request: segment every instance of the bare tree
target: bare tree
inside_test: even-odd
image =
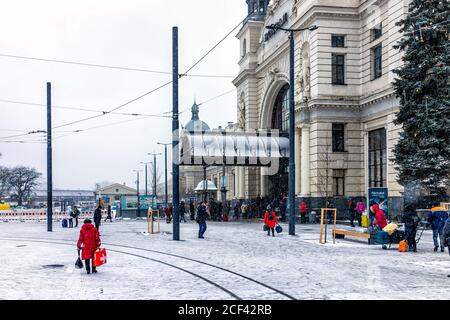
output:
[[[6,167],[0,166],[0,198],[5,196],[9,191],[11,186],[10,185],[10,169]]]
[[[11,189],[11,195],[17,199],[18,205],[22,205],[25,199],[31,196],[33,190],[37,187],[39,183],[39,178],[43,175],[33,168],[20,166],[10,169],[9,181]]]
[[[330,154],[329,133],[329,129],[327,125],[326,132],[325,141],[324,145],[320,145],[318,148],[318,158],[316,163],[317,177],[317,190],[321,197],[325,198],[326,203],[331,196],[330,187],[331,185],[330,180]]]

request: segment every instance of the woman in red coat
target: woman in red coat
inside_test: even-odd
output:
[[[274,229],[277,223],[277,217],[274,211],[271,209],[270,205],[269,205],[264,215],[264,224],[267,225],[268,229],[268,236],[270,236],[270,231],[272,231],[272,236],[274,236]]]
[[[301,222],[302,224],[306,223],[306,219],[307,207],[305,200],[303,199],[299,207],[300,214],[301,218]]]
[[[78,249],[82,251],[81,259],[85,260],[86,270],[89,275],[91,270],[90,265],[92,260],[92,273],[97,273],[97,271],[93,264],[94,254],[96,250],[100,247],[101,243],[98,231],[92,224],[92,220],[86,219],[80,231],[80,235],[77,244]]]
[[[380,209],[378,204],[374,204],[373,207],[373,208],[375,212],[375,218],[374,225],[377,225],[381,230],[387,225],[387,221],[384,212]]]

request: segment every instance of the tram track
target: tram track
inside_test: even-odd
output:
[[[151,261],[157,263],[182,271],[190,275],[208,283],[220,290],[227,293],[231,298],[238,300],[242,300],[243,298],[235,292],[228,289],[222,285],[210,279],[172,263],[173,261],[169,262],[159,259],[117,249],[117,248],[128,249],[151,253],[192,262],[198,264],[226,272],[249,282],[255,284],[289,300],[296,300],[296,298],[280,290],[255,279],[226,268],[220,266],[195,259],[179,255],[150,249],[117,244],[106,242],[102,242],[103,245],[108,246],[108,251],[109,251]],[[72,241],[65,239],[33,238],[22,238],[16,237],[12,238],[4,237],[0,237],[0,240],[20,242],[35,242],[70,246],[74,246]],[[115,247],[116,249],[111,249],[111,247]]]

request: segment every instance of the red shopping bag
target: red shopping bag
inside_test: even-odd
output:
[[[104,248],[100,248],[96,250],[94,256],[94,267],[97,267],[102,265],[106,263],[107,262],[107,258],[106,249]]]

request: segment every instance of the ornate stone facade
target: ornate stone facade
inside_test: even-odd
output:
[[[388,186],[394,209],[398,208],[402,189],[396,181],[396,174],[391,161],[393,147],[398,139],[400,129],[393,124],[394,115],[399,106],[391,84],[394,77],[392,70],[401,65],[400,53],[392,47],[401,36],[395,23],[407,14],[409,0],[350,0],[342,1],[320,0],[277,0],[269,2],[264,18],[247,19],[237,35],[243,49],[239,63],[240,71],[234,82],[237,89],[239,124],[247,131],[272,128],[280,92],[289,84],[289,41],[287,32],[279,31],[266,36],[266,26],[276,23],[287,14],[288,19],[284,28],[302,28],[317,24],[318,30],[295,32],[295,98],[296,148],[295,152],[296,172],[296,195],[318,201],[327,196],[343,199],[347,197],[365,197],[370,186]],[[264,196],[270,193],[270,180],[261,169],[237,168],[239,184],[238,194],[244,197]],[[378,147],[368,144],[376,137],[385,137]]]

